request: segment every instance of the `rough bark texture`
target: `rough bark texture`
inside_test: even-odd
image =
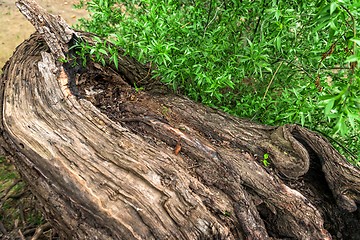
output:
[[[133,82],[149,86],[151,69],[120,53],[118,70],[90,62],[85,69],[71,62],[64,64],[58,60],[73,54],[70,49],[76,38],[92,42],[88,34],[74,31],[60,18],[47,13],[31,0],[19,0],[16,4],[38,31],[19,46],[3,70],[1,92],[1,114],[2,144],[14,160],[15,164],[40,201],[47,216],[64,239],[321,239],[359,239],[360,214],[357,207],[360,197],[360,171],[351,165],[320,135],[296,125],[273,127],[255,124],[200,105],[182,97],[157,91],[137,92],[131,87]],[[262,163],[262,155],[269,153],[271,165],[266,168]]]

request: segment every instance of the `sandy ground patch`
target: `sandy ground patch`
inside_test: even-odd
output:
[[[35,30],[32,26],[18,10],[15,5],[15,0],[0,0],[0,69],[2,68],[6,61],[10,58],[14,51],[16,47],[24,40],[30,36]],[[37,0],[37,2],[51,13],[55,15],[60,15],[70,24],[74,24],[78,18],[87,16],[87,12],[83,10],[74,9],[72,4],[78,3],[78,0],[70,0],[66,1],[56,0]]]

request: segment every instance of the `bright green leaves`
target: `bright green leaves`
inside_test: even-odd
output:
[[[265,167],[268,167],[270,165],[269,158],[269,154],[267,153],[266,152],[263,156],[262,162]]]
[[[356,63],[360,62],[360,50],[359,52],[360,44],[360,39],[355,37],[354,37],[350,39],[350,42],[353,44],[348,44],[348,46],[353,48],[353,54],[347,57],[345,61],[345,63]]]
[[[93,40],[94,44],[90,45],[89,43],[79,40],[70,49],[70,50],[74,49],[77,55],[77,57],[81,62],[83,66],[86,66],[87,62],[89,59],[93,61],[98,62],[105,66],[107,64],[114,64],[115,68],[118,69],[118,49],[106,41],[102,40],[98,37],[94,35]],[[60,60],[64,62],[61,58]],[[77,62],[79,61],[75,61],[75,63]]]
[[[330,3],[330,14],[331,16],[338,7],[338,4],[336,0],[335,2]]]
[[[328,94],[320,97],[320,102],[324,107],[324,111],[325,115],[331,123],[335,123],[334,127],[335,133],[339,133],[344,137],[349,131],[349,125],[354,131],[358,130],[360,123],[360,93],[359,86],[356,86],[357,84],[352,85],[348,84],[336,83],[338,84],[331,89],[333,90],[332,94]]]
[[[357,25],[360,15],[360,1],[342,0],[299,1],[295,0],[225,1],[215,0],[195,1],[153,0],[90,0],[85,3],[91,14],[91,19],[81,21],[81,27],[108,39],[105,41],[97,40],[95,46],[83,46],[84,51],[79,54],[84,59],[88,58],[101,62],[108,61],[118,68],[118,57],[117,46],[125,49],[126,53],[145,63],[151,64],[154,68],[153,77],[160,79],[172,89],[188,96],[193,99],[236,115],[267,124],[297,123],[315,129],[319,129],[329,134],[342,135],[342,139],[356,152],[360,148],[360,144],[346,137],[359,135],[359,71],[356,65],[360,58],[358,49],[360,40],[355,34],[360,30]],[[113,42],[111,47],[106,41]],[[281,69],[276,70],[281,62]]]
[[[151,40],[149,48],[147,52],[149,56],[153,56],[153,62],[157,65],[161,65],[166,67],[166,68],[172,63],[172,59],[173,53],[174,53],[179,50],[176,46],[174,42],[163,42],[158,40],[154,38],[154,39]]]
[[[330,85],[325,87],[325,94],[320,99],[320,104],[323,108],[325,116],[328,120],[328,124],[332,128],[334,133],[344,136],[350,133],[359,131],[359,117],[360,113],[358,96],[360,92],[358,63],[360,59],[359,50],[360,39],[356,35],[358,27],[357,25],[360,15],[358,1],[342,0],[330,1],[332,2],[321,1],[316,19],[314,23],[318,25],[315,30],[324,32],[323,36],[327,46],[323,52],[319,67],[324,68],[329,68],[335,66],[341,66],[340,70],[336,70],[327,76],[331,81]],[[325,77],[326,72],[321,75]],[[343,69],[348,69],[346,73]],[[325,35],[327,30],[329,34]]]
[[[111,64],[111,61],[114,65],[117,70],[119,68],[118,63],[119,58],[117,49],[115,48],[110,47],[109,46],[108,51],[109,49],[110,59],[109,59]]]

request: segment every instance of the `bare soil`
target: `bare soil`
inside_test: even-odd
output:
[[[5,63],[11,56],[16,47],[24,40],[28,38],[35,30],[33,27],[18,10],[15,4],[16,0],[0,0],[0,70]],[[80,1],[78,0],[69,0],[65,1],[59,0],[36,0],[39,4],[53,14],[62,16],[69,24],[75,24],[80,17],[84,17],[88,16],[87,12],[83,10],[76,9],[72,6]]]

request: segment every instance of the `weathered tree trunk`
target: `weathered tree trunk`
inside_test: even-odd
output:
[[[296,125],[273,127],[255,124],[200,105],[183,97],[163,93],[136,91],[130,86],[133,82],[150,85],[150,69],[120,52],[118,71],[110,66],[104,67],[89,61],[85,69],[75,62],[61,63],[60,58],[72,58],[74,49],[69,50],[76,40],[82,39],[91,43],[89,34],[74,31],[59,17],[55,17],[47,13],[31,0],[20,0],[16,3],[21,11],[37,29],[37,33],[20,45],[3,69],[1,92],[1,114],[2,144],[14,160],[16,166],[41,203],[48,218],[64,239],[295,239],[359,239],[360,214],[356,204],[360,201],[360,171],[351,165],[320,135]],[[266,168],[261,161],[265,153],[269,153],[271,165]]]

